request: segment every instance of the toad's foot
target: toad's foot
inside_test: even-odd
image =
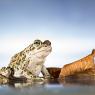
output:
[[[27,82],[40,82],[44,81],[44,78],[42,77],[34,77],[30,79],[27,79]]]
[[[0,84],[4,84],[9,82],[9,79],[6,77],[0,74]]]

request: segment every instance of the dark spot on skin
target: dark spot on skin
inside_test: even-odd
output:
[[[26,50],[26,52],[29,52],[29,50]]]
[[[14,58],[16,58],[18,55],[19,54],[15,54]]]
[[[25,60],[26,56],[25,54],[22,58],[23,62]]]
[[[26,67],[26,64],[24,64],[24,67]]]
[[[20,52],[19,55],[22,56],[22,53],[24,52]]]
[[[18,70],[19,70],[18,66],[17,69]]]
[[[12,60],[12,62],[15,62],[17,60]]]
[[[36,48],[34,47],[30,47],[30,51],[34,50]]]
[[[40,45],[37,49],[37,50],[41,48],[41,47]]]
[[[32,74],[30,73],[32,72],[28,72],[28,75]]]
[[[20,73],[23,74],[23,71]]]

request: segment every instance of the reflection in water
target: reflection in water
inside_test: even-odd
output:
[[[65,78],[65,80],[61,79],[54,79],[46,80],[38,82],[37,81],[35,82],[27,83],[21,82],[23,83],[19,82],[15,82],[17,83],[12,82],[8,84],[4,85],[1,85],[0,88],[0,95],[94,95],[95,91],[95,81],[94,77],[88,78],[89,77],[85,78],[87,77],[83,78],[78,78],[78,79],[74,77],[67,77],[69,78]]]
[[[42,81],[38,82],[21,82],[23,83],[19,82],[15,82],[17,83],[11,82],[7,84],[9,87],[15,88],[19,88],[30,87],[35,86],[44,85],[44,82]]]
[[[95,86],[95,76],[91,76],[79,77],[78,78],[75,76],[68,76],[70,77],[66,77],[64,80],[62,79],[59,80],[59,83],[64,85],[65,86],[76,86],[74,85],[79,86]]]

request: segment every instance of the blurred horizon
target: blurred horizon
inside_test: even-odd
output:
[[[0,67],[8,65],[12,56],[22,50],[30,44],[34,42],[32,40],[39,39],[43,41],[47,39],[51,41],[53,50],[52,51],[52,52],[46,59],[45,65],[48,67],[61,67],[65,64],[70,63],[79,59],[91,53],[92,49],[94,49],[95,47],[94,40],[95,42],[95,1],[93,0],[0,0],[0,49]]]

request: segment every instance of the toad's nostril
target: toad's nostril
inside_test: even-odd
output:
[[[49,40],[45,40],[43,43],[43,44],[50,45],[51,45],[51,42]]]

